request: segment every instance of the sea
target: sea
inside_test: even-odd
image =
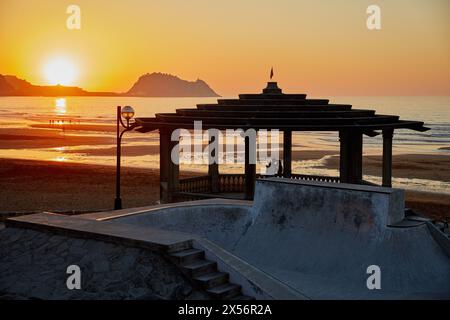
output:
[[[173,112],[179,108],[193,108],[196,104],[215,103],[218,98],[145,98],[123,97],[0,97],[0,130],[6,135],[9,129],[29,129],[38,124],[48,124],[52,121],[63,121],[67,124],[86,124],[115,125],[116,107],[130,105],[135,109],[136,117],[151,117],[160,112]],[[397,97],[390,96],[386,97],[338,96],[340,97],[328,97],[331,103],[352,104],[354,109],[375,109],[378,114],[399,115],[401,119],[423,121],[431,130],[423,133],[409,130],[395,130],[393,154],[438,155],[450,155],[450,97],[446,96],[441,97],[419,96]],[[115,158],[113,154],[98,155],[86,154],[85,149],[110,149],[114,146],[113,142],[107,145],[91,145],[63,146],[52,148],[41,148],[36,146],[4,148],[0,145],[0,158],[13,158],[107,165],[115,165]],[[293,151],[313,150],[334,151],[338,156],[339,142],[337,133],[317,132],[296,132],[293,137]],[[398,187],[450,194],[450,183],[445,181],[394,177],[393,184]],[[329,154],[317,159],[293,162],[293,171],[297,173],[338,176],[337,170],[326,169],[321,165],[334,154]],[[128,155],[123,151],[123,166],[146,168],[159,168],[159,157],[156,153]],[[159,144],[157,133],[144,134],[138,133],[126,133],[123,142],[123,146],[155,146]],[[364,137],[364,155],[382,155],[382,140],[379,136],[374,138]],[[60,135],[75,135],[91,137],[102,136],[116,137],[114,131],[82,131],[70,130],[70,125],[61,131]],[[237,172],[243,169],[241,165],[231,166],[221,169],[227,172]],[[379,183],[379,177],[365,176],[367,180]],[[188,169],[205,170],[202,166],[192,167]]]

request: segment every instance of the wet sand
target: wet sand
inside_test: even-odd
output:
[[[413,191],[406,191],[406,206],[413,209],[418,212],[423,214],[431,218],[443,220],[447,217],[450,221],[450,195],[446,194],[433,193]]]
[[[450,155],[416,154],[405,154],[401,155],[393,155],[393,177],[404,178],[410,178],[425,179],[449,182],[450,180]],[[382,168],[382,160],[381,156],[365,156],[363,160],[363,170],[364,174],[376,176],[380,176]],[[339,168],[339,156],[334,156],[329,158],[325,162],[324,167],[335,169]]]
[[[67,163],[38,161],[6,159],[0,159],[0,213],[52,211],[57,212],[112,210],[114,201],[115,167]],[[156,204],[159,199],[159,171],[154,169],[123,168],[122,177],[122,197],[124,207],[129,208]],[[407,206],[434,218],[442,218],[450,213],[450,195],[423,192],[407,191]],[[192,174],[183,173],[188,176]]]
[[[81,131],[102,132],[116,132],[116,125],[98,124],[88,124],[66,123],[56,123],[54,124],[34,124],[30,125],[31,128],[50,129],[54,130],[77,131]]]
[[[60,130],[32,129],[27,128],[13,129],[7,128],[9,129],[0,129],[0,149],[25,149],[48,148],[54,148],[67,146],[90,145],[96,145],[111,144],[115,143],[115,138],[111,136],[93,136],[86,136],[70,134],[69,132],[64,132]]]

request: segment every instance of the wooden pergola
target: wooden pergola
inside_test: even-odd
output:
[[[179,179],[179,166],[171,161],[171,151],[179,143],[171,140],[172,132],[177,129],[194,129],[194,121],[202,121],[202,128],[223,130],[230,129],[247,129],[252,128],[256,130],[267,129],[277,129],[283,132],[283,177],[287,178],[358,184],[365,184],[362,167],[363,151],[363,134],[372,137],[382,133],[383,138],[382,183],[384,187],[392,187],[392,142],[395,129],[409,129],[423,132],[427,130],[423,122],[403,120],[394,115],[378,115],[374,110],[352,109],[352,105],[340,104],[331,104],[326,99],[307,99],[305,94],[284,94],[278,87],[276,82],[270,82],[261,94],[241,94],[238,99],[219,99],[216,104],[199,104],[196,109],[177,109],[175,113],[158,113],[152,118],[136,118],[136,131],[145,132],[160,130],[160,193],[161,201],[167,203],[176,201],[214,197],[228,197],[233,194],[241,194],[240,198],[253,199],[255,181],[258,177],[256,173],[256,165],[249,162],[250,139],[245,138],[245,175],[220,174],[218,164],[210,163],[207,176]],[[312,176],[292,173],[292,135],[293,131],[332,131],[339,132],[340,150],[340,177]]]

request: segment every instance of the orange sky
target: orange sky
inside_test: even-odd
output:
[[[316,95],[450,95],[450,1],[445,0],[289,0],[178,0],[0,0],[0,74],[13,74],[37,84],[48,84],[42,69],[50,60],[62,57],[72,61],[78,69],[78,76],[73,84],[94,91],[127,91],[141,74],[156,71],[171,73],[188,80],[203,79],[222,95],[234,95],[240,92],[259,92],[267,80],[270,67],[274,66],[276,79],[286,92],[305,92]],[[378,4],[382,10],[382,31],[369,31],[366,26],[366,8],[371,4]],[[81,30],[67,30],[66,25],[66,7],[71,4],[80,5],[82,16]]]

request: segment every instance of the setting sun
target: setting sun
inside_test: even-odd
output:
[[[45,79],[46,78],[50,85],[72,85],[76,78],[77,74],[77,70],[73,63],[66,59],[62,58],[58,58],[48,62],[44,68]]]

